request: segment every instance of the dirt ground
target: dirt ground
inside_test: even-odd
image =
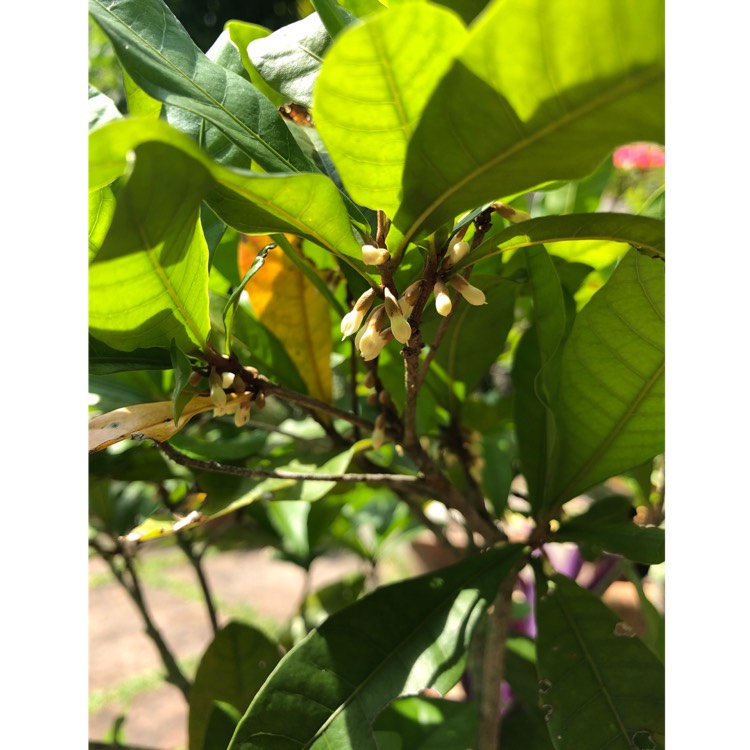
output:
[[[187,745],[187,708],[180,690],[161,681],[162,665],[157,650],[146,634],[140,614],[126,592],[112,577],[105,563],[99,557],[89,560],[89,740],[103,740],[118,717],[124,714],[123,737],[128,744],[161,750],[184,750]],[[218,606],[220,627],[233,617],[258,624],[273,632],[296,612],[304,588],[304,572],[294,564],[274,559],[269,549],[241,552],[223,552],[205,558],[204,565],[209,584]],[[178,660],[192,676],[200,657],[211,641],[211,630],[205,607],[199,599],[199,589],[193,570],[179,551],[174,549],[153,551],[144,553],[144,597],[154,620]],[[311,589],[334,582],[349,572],[363,570],[361,560],[354,555],[316,559],[311,570]],[[420,566],[416,558],[405,563],[416,573]]]

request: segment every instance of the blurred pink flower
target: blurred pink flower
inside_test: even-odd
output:
[[[637,143],[620,147],[615,150],[613,154],[613,163],[615,168],[624,170],[641,169],[664,166],[665,162],[665,153],[663,148],[655,144],[643,143]]]

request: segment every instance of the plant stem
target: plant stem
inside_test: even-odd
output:
[[[420,482],[424,478],[419,475],[402,475],[382,473],[364,474],[334,474],[293,472],[281,470],[264,470],[224,464],[214,461],[207,461],[193,458],[181,452],[166,442],[157,442],[156,445],[171,459],[181,465],[198,470],[251,478],[274,478],[317,481],[381,483],[400,485]]]
[[[200,586],[206,606],[213,634],[216,635],[219,629],[216,611],[212,596],[202,563],[202,554],[196,553],[194,544],[182,533],[176,534],[178,544],[185,554],[194,570]]]
[[[90,540],[90,544],[107,563],[115,577],[128,593],[138,610],[144,622],[146,635],[151,639],[158,651],[166,670],[166,681],[172,684],[180,690],[188,703],[190,695],[191,684],[183,673],[151,616],[142,593],[137,573],[128,553],[118,541],[115,552],[108,552],[94,540]],[[122,571],[115,565],[115,554],[119,554],[123,560],[130,577],[130,584],[126,581]]]
[[[504,676],[505,666],[506,641],[508,636],[511,608],[511,598],[516,576],[516,570],[505,580],[488,611],[481,645],[482,661],[479,678],[478,690],[479,698],[479,725],[477,750],[498,750],[501,724],[502,697],[500,688]]]

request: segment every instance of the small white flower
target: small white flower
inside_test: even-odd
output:
[[[530,220],[532,216],[527,212],[522,210],[516,209],[511,206],[496,200],[496,202],[492,204],[492,209],[502,217],[514,223],[518,223]]]
[[[384,248],[379,248],[373,245],[364,245],[362,248],[362,255],[364,263],[368,265],[379,266],[386,262],[390,257],[388,250]]]

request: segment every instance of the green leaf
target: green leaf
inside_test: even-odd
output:
[[[311,108],[313,85],[318,76],[323,56],[331,41],[331,37],[317,13],[313,13],[301,20],[278,29],[268,36],[251,41],[247,47],[247,53],[250,61],[267,85],[284,95],[284,101],[291,101]]]
[[[567,243],[598,240],[631,245],[648,256],[665,258],[665,222],[648,217],[618,213],[593,213],[541,217],[509,226],[489,237],[455,266],[458,270],[490,257],[541,243]],[[563,256],[568,259],[588,263],[589,259],[579,254],[575,257]],[[622,248],[621,256],[625,254],[627,248]],[[556,253],[553,245],[550,253]]]
[[[550,479],[550,469],[555,459],[557,447],[557,431],[555,415],[552,404],[558,390],[561,354],[567,326],[566,307],[561,283],[552,260],[542,245],[528,247],[525,257],[533,306],[534,327],[528,330],[515,357],[512,374],[515,392],[514,410],[521,463],[528,486],[532,509],[538,509],[543,503]]]
[[[96,375],[104,375],[112,373],[136,370],[168,370],[171,366],[170,352],[164,348],[137,349],[127,352],[118,351],[89,335],[88,348],[89,373]]]
[[[225,353],[230,355],[234,319],[241,297],[247,283],[263,265],[269,250],[276,245],[271,243],[260,250],[235,290],[230,296],[226,303],[223,313],[223,317],[225,333]]]
[[[272,232],[285,232],[304,237],[341,257],[346,256],[349,263],[358,268],[364,268],[361,259],[361,246],[354,237],[341,195],[329,178],[321,174],[273,175],[237,171],[224,167],[209,159],[193,141],[164,122],[148,120],[124,120],[110,127],[98,129],[89,140],[89,186],[92,191],[107,184],[120,175],[126,166],[128,153],[142,143],[155,142],[166,144],[178,149],[209,173],[213,179],[205,193],[205,198],[213,211],[228,225],[246,234],[266,234]]]
[[[335,38],[344,28],[354,20],[352,16],[334,0],[311,0],[312,4],[331,38]]]
[[[473,747],[476,741],[478,729],[478,711],[475,703],[412,696],[394,701],[378,716],[374,727],[378,750],[454,750]]]
[[[656,656],[597,597],[562,575],[552,578],[555,587],[539,598],[537,605],[538,638],[537,651],[540,685],[540,702],[546,715],[549,733],[556,750],[599,750],[605,746],[610,750],[661,750],[664,746],[664,668]]]
[[[665,533],[663,529],[654,527],[642,527],[632,523],[586,523],[585,515],[567,522],[563,523],[555,534],[555,541],[568,541],[580,544],[593,544],[608,552],[623,555],[631,560],[647,564],[659,564],[665,561]]]
[[[475,389],[505,347],[508,334],[513,323],[517,285],[494,276],[473,274],[470,282],[485,292],[486,305],[474,306],[462,300],[453,314],[433,362],[441,366],[445,375],[445,385],[441,386],[435,377],[426,379],[427,387],[433,390],[438,401],[452,413],[457,412],[468,394]],[[433,340],[444,318],[435,312],[435,308],[432,304],[425,312],[422,328],[424,341],[429,345]]]
[[[500,197],[515,195],[549,181],[578,179],[590,173],[615,146],[638,140],[664,142],[664,5],[650,0],[531,0],[517,4],[494,0],[476,21],[465,42],[455,40],[461,52],[430,98],[411,139],[404,168],[403,203],[393,222],[403,233],[402,248],[417,235],[429,233],[462,212]],[[419,43],[429,47],[432,42],[431,28],[420,28]]]
[[[104,187],[98,190],[89,193],[88,206],[88,236],[89,264],[98,252],[110,227],[116,209],[116,201],[113,191],[108,187]]]
[[[253,85],[240,76],[210,61],[198,48],[162,0],[89,0],[89,12],[109,38],[123,66],[136,83],[149,95],[167,104],[185,110],[206,120],[244,152],[250,165],[250,158],[269,171],[307,171],[312,167],[300,150],[276,109]]]
[[[455,684],[463,668],[465,651],[476,624],[504,578],[522,561],[523,547],[508,545],[479,555],[439,571],[382,588],[329,618],[320,628],[313,631],[285,656],[254,700],[237,729],[228,750],[239,750],[336,747],[340,750],[373,750],[377,747],[371,725],[383,708],[397,696],[432,686],[444,692]]]
[[[152,98],[142,89],[138,85],[127,72],[124,68],[122,71],[124,88],[127,102],[128,112],[130,116],[159,118],[162,111],[162,103],[156,99]]]
[[[450,50],[460,44],[466,33],[460,21],[453,13],[431,4],[411,3],[368,17],[364,22],[351,26],[337,38],[325,57],[315,88],[313,105],[317,129],[337,167],[345,188],[356,202],[372,209],[383,209],[392,216],[400,202],[407,146],[431,93],[452,61]]]
[[[225,750],[241,717],[241,713],[228,703],[213,700],[211,707],[204,734],[204,741],[200,750]]]
[[[631,250],[623,259],[605,286],[597,292],[577,316],[563,352],[558,400],[555,405],[560,453],[548,500],[557,505],[610,477],[640,464],[662,452],[664,443],[664,263]]]
[[[203,747],[204,739],[213,701],[226,702],[242,714],[279,661],[279,651],[277,645],[258,629],[248,624],[232,621],[218,632],[201,659],[190,694],[188,723],[189,745],[190,750],[197,750]]]
[[[107,236],[89,269],[89,325],[94,336],[114,348],[126,351],[157,346],[169,347],[173,338],[185,351],[203,347],[209,331],[208,298],[208,251],[198,217],[199,202],[212,182],[209,173],[177,150],[162,144],[146,143],[136,148],[133,169],[119,194],[115,214]]]
[[[91,130],[113,120],[122,118],[122,115],[112,99],[89,84],[88,91],[88,129]]]
[[[269,29],[253,24],[235,20],[226,22],[225,29],[238,49],[243,64],[252,84],[275,105],[279,106],[286,101],[286,97],[274,90],[268,85],[250,60],[248,53],[248,47],[250,43],[258,39],[266,37],[271,33]]]
[[[195,393],[185,390],[189,384],[189,379],[192,372],[191,362],[185,353],[172,341],[170,347],[170,354],[172,366],[174,374],[174,384],[172,394],[173,408],[173,419],[175,425],[179,425],[179,418],[188,402],[194,397]]]

